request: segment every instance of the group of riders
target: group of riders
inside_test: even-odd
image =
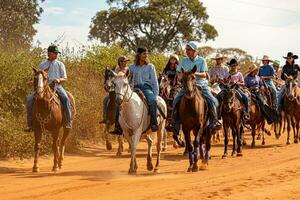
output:
[[[222,101],[222,90],[224,85],[231,84],[238,95],[240,100],[244,106],[243,118],[246,122],[249,118],[250,107],[249,98],[253,96],[256,104],[260,107],[269,124],[276,121],[277,117],[269,113],[280,113],[282,106],[282,100],[286,90],[284,82],[287,77],[291,76],[296,80],[300,69],[300,67],[294,62],[299,57],[291,52],[287,53],[285,65],[281,69],[279,61],[274,61],[265,55],[261,60],[263,65],[259,67],[252,63],[245,78],[239,70],[239,64],[237,60],[233,58],[225,66],[226,57],[218,54],[212,59],[215,60],[215,65],[208,70],[207,64],[204,58],[197,54],[198,45],[195,41],[191,41],[186,44],[186,56],[181,61],[176,54],[172,54],[169,58],[168,62],[161,75],[157,77],[155,66],[149,61],[147,48],[141,47],[137,49],[133,64],[127,66],[130,60],[125,56],[121,56],[118,60],[118,65],[113,69],[116,73],[129,71],[133,76],[133,87],[141,90],[148,102],[150,114],[150,127],[153,132],[158,131],[157,112],[157,98],[159,95],[159,82],[162,76],[167,77],[168,83],[171,87],[177,87],[181,88],[169,106],[172,107],[172,118],[167,127],[168,130],[173,131],[174,137],[178,136],[180,128],[180,121],[178,109],[180,100],[185,94],[185,90],[181,85],[182,71],[191,71],[195,65],[197,69],[195,73],[196,83],[207,103],[209,114],[209,123],[208,127],[210,131],[221,129],[222,125],[218,111],[218,106]],[[48,49],[48,59],[39,65],[39,69],[48,71],[48,78],[51,88],[55,87],[64,109],[64,124],[65,128],[72,128],[71,104],[67,94],[61,84],[67,80],[66,70],[63,63],[57,60],[57,56],[59,53],[57,46],[51,45]],[[32,111],[35,93],[34,93],[27,98],[27,126],[26,131],[32,131]],[[119,123],[120,106],[117,106],[116,110],[115,129],[110,133],[120,135],[122,135],[122,129]],[[103,103],[103,119],[101,123],[105,122],[109,100],[109,96],[105,96]],[[262,90],[269,91],[271,101],[267,101]],[[214,86],[220,87],[216,92]]]

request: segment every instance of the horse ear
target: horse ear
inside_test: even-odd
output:
[[[32,67],[32,70],[34,71],[35,75],[38,71],[36,68]]]
[[[43,71],[47,73],[48,73],[49,69],[49,67],[48,67],[44,70]]]
[[[195,73],[197,69],[197,66],[195,64],[193,68],[191,71],[193,73]]]

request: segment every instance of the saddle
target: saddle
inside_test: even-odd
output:
[[[71,105],[72,115],[75,115],[76,114],[75,99],[71,92],[70,92],[66,90],[65,90],[69,99]],[[52,89],[51,87],[51,93],[52,91],[53,95],[50,100],[51,103],[52,99],[57,105],[61,104],[61,101],[58,94],[55,90],[56,89]],[[63,107],[62,105],[62,109],[66,109]]]
[[[150,108],[149,103],[142,91],[143,90],[141,90],[138,88],[134,88],[134,92],[138,93],[137,94],[141,99],[146,106],[147,108],[148,113],[150,112]],[[165,113],[163,111],[162,105],[158,104],[157,103],[157,108],[159,112],[158,113],[165,119],[167,119],[167,117]]]

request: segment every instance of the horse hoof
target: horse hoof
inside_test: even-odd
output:
[[[148,171],[152,171],[154,167],[153,167],[152,163],[147,165],[147,169]]]
[[[194,167],[193,165],[192,172],[198,172],[199,170],[199,169],[197,165],[195,165]]]
[[[290,145],[290,141],[286,141],[288,142],[285,144]]]
[[[237,153],[237,157],[242,157],[244,155],[241,153]]]
[[[116,154],[116,156],[121,156],[122,154],[122,152],[118,151]]]
[[[192,167],[189,167],[187,171],[188,172],[192,172]]]
[[[222,155],[222,159],[227,159],[227,155],[223,154],[225,155]]]
[[[254,148],[255,147],[255,143],[252,143],[251,146],[251,148]]]
[[[208,164],[206,163],[207,164],[203,164],[200,166],[200,170],[207,170],[208,168]]]
[[[298,142],[297,138],[296,140],[295,138],[294,143],[297,144]]]
[[[106,143],[106,149],[108,150],[112,150],[112,146],[111,143]]]
[[[59,167],[57,166],[58,167],[54,167],[53,166],[52,171],[55,172],[59,171]]]
[[[39,167],[33,167],[32,170],[32,172],[36,173],[40,172],[40,171]]]
[[[136,175],[136,170],[131,170],[131,168],[128,172],[129,175]]]
[[[256,139],[257,140],[261,140],[261,136],[259,134]]]
[[[164,152],[168,149],[165,147],[164,147],[162,148],[162,152]]]
[[[264,142],[263,140],[262,145],[265,145],[265,141]]]
[[[234,157],[236,156],[236,152],[232,152],[231,156]]]
[[[243,141],[243,146],[246,146],[247,144],[247,142],[245,141]]]
[[[157,168],[155,168],[153,172],[155,173],[159,173],[159,169]]]

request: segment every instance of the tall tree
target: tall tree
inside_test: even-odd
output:
[[[98,39],[105,44],[118,43],[122,46],[134,49],[138,46],[145,46],[154,51],[163,51],[180,49],[181,44],[189,40],[205,41],[214,39],[218,34],[215,28],[207,22],[208,16],[202,2],[198,0],[106,0],[110,7],[108,10],[99,11],[91,20],[89,39]]]
[[[36,33],[34,26],[39,21],[39,17],[43,10],[39,5],[39,3],[45,0],[1,0],[0,3],[0,47],[10,47],[25,48],[29,48],[33,39],[33,37]]]

